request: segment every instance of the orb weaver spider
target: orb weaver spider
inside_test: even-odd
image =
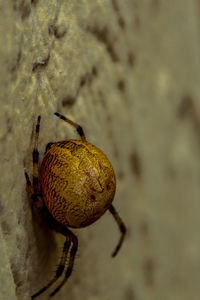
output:
[[[43,160],[39,172],[39,161],[38,142],[41,116],[38,116],[36,127],[33,154],[33,184],[32,184],[26,171],[25,174],[28,189],[35,207],[37,207],[52,229],[64,235],[66,239],[64,244],[62,256],[55,275],[49,282],[49,283],[37,292],[32,295],[32,300],[44,292],[60,278],[66,267],[65,276],[61,282],[49,296],[54,296],[66,282],[72,273],[75,258],[78,247],[78,239],[68,227],[75,228],[80,228],[85,227],[97,221],[108,209],[113,216],[119,227],[121,234],[118,244],[112,254],[112,257],[116,256],[121,246],[125,236],[126,228],[123,222],[112,204],[114,197],[116,186],[116,181],[114,172],[111,164],[105,154],[98,148],[92,144],[87,142],[84,132],[81,126],[60,114],[56,112],[55,115],[74,127],[82,140],[66,140],[47,144]],[[69,255],[69,261],[67,267],[66,260]]]

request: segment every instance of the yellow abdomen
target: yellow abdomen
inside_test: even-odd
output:
[[[110,207],[114,197],[116,186],[115,175],[111,164],[105,154],[95,146],[85,141],[75,140],[70,140],[53,143],[45,154],[40,171],[40,181],[42,192],[42,196],[49,211],[57,221],[67,226],[78,228],[87,226],[94,222],[103,215],[106,210]]]

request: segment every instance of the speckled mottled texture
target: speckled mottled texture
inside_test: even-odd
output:
[[[61,300],[71,299],[104,300],[198,300],[200,293],[199,279],[200,275],[200,183],[200,62],[199,58],[200,48],[200,0],[165,1],[161,0],[84,0],[80,1],[72,0],[23,0],[15,1],[7,0],[0,3],[0,121],[0,165],[2,170],[0,180],[1,196],[0,203],[1,243],[0,280],[4,287],[0,292],[0,299],[11,299],[25,300],[30,299],[30,295],[48,281],[55,269],[62,249],[64,239],[45,227],[42,220],[33,214],[27,197],[23,166],[31,173],[31,154],[33,146],[33,125],[38,114],[42,114],[40,141],[40,159],[48,142],[77,137],[73,130],[55,119],[52,114],[57,110],[82,125],[90,142],[100,147],[110,160],[116,172],[117,186],[115,205],[127,225],[128,233],[124,244],[116,259],[111,259],[110,254],[118,238],[118,228],[108,212],[89,228],[74,231],[79,239],[79,249],[72,277],[55,298]],[[46,294],[39,299],[47,300]]]
[[[40,169],[40,181],[43,199],[49,211],[54,217],[56,220],[64,225],[75,228],[79,228],[87,226],[91,224],[101,217],[110,206],[114,198],[116,183],[115,175],[112,167],[108,159],[102,151],[92,144],[85,141],[75,140],[69,140],[67,141],[63,141],[52,144],[51,146],[45,154]]]

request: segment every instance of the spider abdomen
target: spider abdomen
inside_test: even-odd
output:
[[[54,143],[51,145],[45,154],[40,171],[40,182],[44,201],[49,211],[57,221],[67,226],[78,228],[87,226],[94,222],[103,215],[106,210],[110,207],[114,197],[116,185],[115,175],[111,164],[105,154],[97,147],[85,141],[75,140],[69,140]]]

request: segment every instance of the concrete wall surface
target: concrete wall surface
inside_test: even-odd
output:
[[[109,212],[91,226],[73,231],[79,239],[79,247],[72,276],[58,294],[51,299],[68,300],[198,300],[200,293],[200,216],[200,25],[200,0],[194,0],[51,0],[1,0],[0,6],[0,164],[2,172],[0,178],[0,300],[27,300],[53,277],[62,251],[64,237],[50,230],[41,219],[32,213],[31,202],[27,194],[24,168],[32,175],[32,153],[36,120],[38,115],[42,117],[39,143],[40,163],[47,143],[77,137],[75,130],[52,114],[57,110],[83,126],[88,140],[103,150],[109,158],[116,172],[117,188],[114,205],[127,226],[127,235],[122,248],[115,259],[110,257],[119,237],[117,225]],[[53,288],[37,298],[46,300]]]

